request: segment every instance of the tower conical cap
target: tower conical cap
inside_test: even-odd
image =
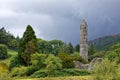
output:
[[[87,27],[87,23],[86,23],[85,19],[83,19],[81,24],[81,28]]]

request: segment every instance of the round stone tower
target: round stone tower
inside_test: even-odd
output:
[[[88,27],[86,22],[83,18],[83,20],[80,26],[80,54],[84,59],[88,61]]]

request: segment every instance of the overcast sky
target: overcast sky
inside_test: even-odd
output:
[[[36,32],[37,37],[48,40],[54,39],[58,39],[63,40],[66,42],[71,42],[74,44],[75,44],[79,43],[80,39],[80,26],[82,19],[86,19],[88,25],[89,33],[89,40],[93,39],[110,34],[120,33],[120,0],[0,0],[0,28],[3,27],[11,33],[16,36],[17,35],[22,36],[25,29],[28,24],[32,26]]]

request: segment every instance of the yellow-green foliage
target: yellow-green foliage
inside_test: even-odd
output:
[[[0,63],[0,80],[10,80],[10,78],[8,74],[8,66],[4,63]]]
[[[46,68],[45,69],[47,74],[50,74],[54,72],[55,70],[63,68],[62,67],[62,63],[61,59],[58,58],[60,57],[56,57],[52,54],[49,54],[47,59],[45,60]]]
[[[0,72],[0,80],[12,80],[8,74],[7,72]]]
[[[50,77],[42,78],[30,79],[16,79],[19,80],[92,80],[92,77],[90,76],[72,76],[70,77]]]
[[[94,72],[94,80],[120,80],[120,65],[118,64],[115,63],[117,62],[112,62],[107,59],[106,59],[101,62],[103,63],[100,63],[96,64]]]
[[[8,67],[7,64],[6,64],[2,62],[0,64],[0,72],[3,71],[8,71]]]
[[[119,58],[116,52],[112,51],[111,51],[105,56],[109,59],[107,60],[113,61],[117,61],[118,63]]]
[[[84,58],[83,59],[81,55],[80,57],[80,54],[76,52],[70,55],[73,59],[75,61],[79,61],[85,64],[88,63]]]
[[[65,68],[74,68],[74,66],[75,66],[73,61],[74,59],[69,55],[65,53],[59,53],[58,56],[62,61],[62,67]]]
[[[32,54],[31,57],[31,62],[34,67],[38,67],[40,69],[45,67],[45,63],[44,65],[45,60],[47,57],[47,55],[45,54],[34,53],[36,54]]]
[[[13,77],[17,77],[15,76],[21,77],[25,77],[26,75],[26,73],[27,67],[22,66],[20,67],[16,67],[12,69],[10,74],[12,78]]]

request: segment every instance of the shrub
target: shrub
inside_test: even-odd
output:
[[[50,77],[57,77],[64,76],[62,77],[67,76],[86,76],[91,74],[91,72],[87,70],[76,69],[72,68],[74,69],[65,69],[55,70],[53,74],[52,72],[49,76]],[[34,78],[47,77],[48,75],[44,69],[42,69],[40,70],[35,72],[29,77]]]
[[[22,67],[17,67],[13,68],[11,72],[10,73],[11,78],[12,77],[17,77],[15,76],[20,77],[25,77],[26,75],[26,71],[27,67],[21,66]]]
[[[23,77],[32,75],[32,74],[38,70],[39,70],[37,67],[31,66],[26,67],[22,66],[18,67],[16,67],[12,68],[11,73],[10,71],[11,77],[17,77],[15,76],[19,77]]]
[[[39,70],[37,67],[33,66],[29,66],[28,68],[27,66],[26,73],[27,77],[28,76],[32,75],[35,71]]]
[[[43,68],[45,68],[45,63],[44,65],[45,60],[47,57],[47,55],[43,54],[36,53],[31,56],[31,61],[32,65],[40,69]]]
[[[111,52],[115,52],[117,55],[117,62],[120,63],[120,43],[116,44],[111,47],[110,48]]]
[[[118,61],[118,56],[116,52],[110,52],[105,56],[109,59],[107,60],[114,61]]]
[[[60,57],[56,57],[52,54],[47,55],[43,54],[41,54],[35,53],[37,54],[33,54],[31,57],[32,66],[37,68],[33,70],[30,68],[31,69],[26,72],[28,72],[30,71],[30,74],[28,73],[30,75],[31,74],[35,71],[39,69],[45,69],[45,71],[48,75],[54,72],[55,70],[60,69],[62,68],[62,64],[60,63],[62,63],[61,59],[58,58]]]
[[[12,80],[8,74],[7,72],[1,72],[0,70],[0,80]]]
[[[7,58],[7,46],[6,45],[0,44],[0,59],[4,59]]]
[[[82,62],[84,64],[88,63],[88,61],[86,61],[83,57],[79,55],[80,56],[77,56],[73,59],[76,61]]]
[[[74,58],[75,58],[75,57],[80,55],[81,54],[77,52],[73,52],[75,53],[69,55]]]
[[[98,52],[93,55],[89,56],[89,59],[88,60],[90,61],[94,58],[98,57],[99,58],[104,58],[107,52],[101,51],[102,52]]]
[[[18,45],[19,43],[17,39],[13,39],[8,42],[8,46],[9,48],[14,50],[18,50]]]
[[[100,64],[96,64],[94,72],[94,80],[119,80],[120,78],[120,74],[119,76],[120,70],[120,65],[116,64],[116,62],[111,62],[110,60],[106,59],[104,60],[103,60],[101,64],[99,63]]]
[[[63,68],[73,68],[75,66],[73,61],[74,59],[72,57],[65,53],[59,53],[58,56],[62,61],[62,64]]]
[[[10,61],[9,69],[11,69],[15,67],[19,67],[19,66],[23,65],[23,60],[22,62],[18,55],[17,55],[13,57],[12,57]]]
[[[62,63],[61,59],[58,58],[60,57],[56,57],[52,54],[49,54],[48,58],[45,60],[46,67],[45,70],[48,75],[54,73],[55,70],[63,68],[62,67]]]
[[[49,76],[53,77],[66,76],[83,76],[90,75],[92,73],[90,71],[86,70],[77,69],[71,68],[73,69],[65,69],[57,70]]]
[[[116,53],[117,62],[120,63],[120,48],[118,48],[112,51]]]
[[[30,77],[33,78],[38,78],[43,77],[47,77],[47,72],[46,74],[45,70],[41,69],[42,70],[39,70],[33,73]]]
[[[0,80],[10,80],[11,79],[9,75],[8,74],[8,65],[2,62],[0,62]]]
[[[81,57],[79,53],[75,53],[70,55],[74,60],[75,61],[79,61],[85,64],[88,63],[83,57],[82,59],[82,55]]]
[[[71,69],[64,69],[62,70],[63,72],[68,74],[68,76],[83,76],[91,74],[91,72],[87,70],[77,69],[73,69],[75,68]]]
[[[5,72],[8,71],[8,65],[6,63],[0,62],[0,71],[3,72],[1,71]]]

